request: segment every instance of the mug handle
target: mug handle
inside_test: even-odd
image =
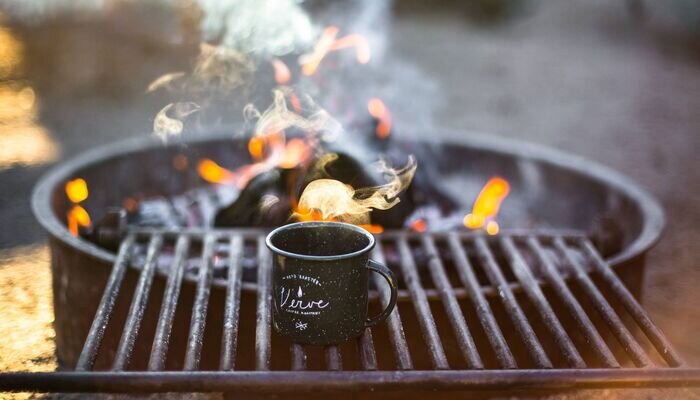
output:
[[[365,327],[372,327],[385,320],[391,313],[396,305],[397,297],[397,288],[393,272],[386,266],[371,259],[368,261],[367,268],[372,271],[379,273],[386,281],[389,284],[391,291],[389,302],[385,309],[377,316],[367,319],[365,323]]]

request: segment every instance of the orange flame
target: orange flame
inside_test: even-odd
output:
[[[91,225],[91,221],[90,217],[88,213],[82,206],[78,205],[74,205],[71,209],[67,214],[68,229],[73,236],[78,236],[80,227],[88,227]]]
[[[391,115],[383,101],[377,98],[371,98],[368,103],[368,110],[371,115],[378,120],[378,123],[375,130],[377,136],[381,139],[386,139],[390,135],[391,129]]]
[[[359,63],[366,64],[369,62],[371,54],[369,44],[366,38],[358,34],[350,34],[337,40],[331,45],[330,50],[334,51],[350,47],[354,47],[356,52],[356,58]]]
[[[79,178],[69,181],[65,185],[65,191],[68,198],[74,205],[67,213],[67,223],[70,233],[74,236],[78,236],[80,227],[89,227],[91,223],[90,217],[88,213],[79,203],[87,199],[89,195],[88,187],[86,182],[83,178]]]
[[[279,167],[284,168],[293,168],[304,162],[310,158],[310,149],[304,141],[304,140],[297,138],[293,138],[286,144],[282,160],[278,164]]]
[[[254,162],[240,167],[233,171],[222,167],[210,159],[204,159],[199,162],[197,169],[201,178],[210,183],[223,184],[234,184],[240,188],[245,187],[250,180],[257,175],[276,166],[283,168],[293,168],[306,163],[312,156],[311,148],[302,138],[294,138],[287,142],[281,131],[265,135],[253,136],[248,143],[248,149]]]
[[[77,178],[77,179],[69,181],[65,185],[65,190],[68,197],[71,202],[75,203],[79,203],[87,199],[89,194],[87,184],[85,180],[81,178]]]
[[[200,161],[197,167],[198,172],[201,177],[208,182],[213,183],[228,183],[234,181],[235,174],[231,171],[221,166],[212,160],[208,159],[205,159]]]
[[[275,80],[279,85],[283,85],[288,83],[291,79],[291,73],[288,67],[284,62],[276,58],[272,60],[272,65],[274,70]]]
[[[375,224],[362,224],[358,226],[364,229],[373,234],[378,234],[383,233],[384,229],[381,225]]]
[[[477,198],[472,209],[472,212],[466,215],[463,222],[466,227],[470,229],[476,229],[485,227],[488,234],[494,235],[498,233],[500,229],[498,224],[494,219],[498,214],[502,201],[508,196],[510,189],[510,185],[506,180],[500,177],[492,177],[482,189]]]
[[[259,161],[263,159],[265,147],[265,140],[263,136],[252,136],[248,143],[248,149],[251,156],[254,160]]]
[[[312,53],[305,55],[300,58],[300,62],[302,73],[307,76],[315,75],[321,62],[329,52],[354,47],[356,52],[356,58],[359,63],[364,64],[368,63],[370,59],[370,48],[367,39],[361,35],[357,34],[349,34],[339,39],[335,39],[340,29],[334,26],[329,26],[323,30],[314,48]]]
[[[297,209],[293,216],[300,222],[315,221],[331,221],[336,222],[339,220],[335,218],[324,218],[321,212],[316,210],[310,211],[304,209],[302,210]],[[384,230],[383,226],[378,224],[355,224],[373,234],[379,234],[385,231]]]
[[[293,110],[297,113],[299,113],[302,111],[302,107],[301,102],[299,98],[295,93],[291,92],[289,95],[289,100]]]

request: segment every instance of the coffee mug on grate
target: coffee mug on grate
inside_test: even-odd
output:
[[[273,255],[273,325],[277,332],[296,343],[324,345],[340,343],[361,335],[365,328],[373,326],[387,318],[396,305],[397,289],[393,274],[387,267],[368,258],[376,240],[371,234],[358,226],[336,222],[301,222],[280,227],[272,231],[267,237],[266,242]],[[383,275],[391,289],[391,298],[386,308],[376,317],[367,318],[369,270]]]

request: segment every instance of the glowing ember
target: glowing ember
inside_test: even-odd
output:
[[[172,162],[175,169],[179,171],[183,171],[188,168],[189,162],[187,157],[183,154],[179,154],[174,157]]]
[[[315,75],[321,62],[329,52],[349,48],[355,48],[357,61],[362,64],[368,63],[370,59],[370,50],[368,42],[362,35],[356,34],[347,35],[339,39],[335,39],[340,29],[334,26],[328,26],[322,33],[312,53],[300,57],[299,62],[302,67],[302,73],[307,76]]]
[[[489,221],[486,225],[486,232],[490,235],[495,235],[499,233],[500,228],[497,222],[492,220],[493,221]]]
[[[467,214],[464,219],[464,225],[470,229],[478,229],[485,226],[487,233],[494,235],[499,232],[499,226],[493,219],[497,216],[502,202],[507,196],[510,190],[510,185],[506,180],[500,177],[493,177],[488,181],[479,194],[475,202],[471,213]]]
[[[200,176],[206,181],[212,183],[229,183],[234,180],[235,174],[231,171],[227,169],[222,167],[212,160],[208,159],[203,159],[205,160],[200,161],[197,167],[198,172]]]
[[[79,227],[88,227],[91,225],[91,221],[90,217],[88,213],[81,205],[76,205],[67,213],[68,228],[70,232],[73,236],[78,236],[79,232]]]
[[[83,201],[88,198],[88,189],[87,184],[85,180],[81,178],[77,178],[66,183],[65,188],[66,193],[70,201],[74,203],[79,203]]]
[[[427,222],[423,219],[417,219],[410,224],[411,229],[412,229],[416,232],[425,232],[427,229]]]
[[[128,211],[129,212],[133,212],[137,210],[138,204],[137,200],[131,197],[127,197],[127,198],[123,200],[122,204],[124,209]]]
[[[286,84],[290,81],[291,77],[291,73],[289,69],[285,63],[275,57],[272,61],[274,72],[275,80],[277,84],[282,85]]]
[[[386,139],[390,135],[391,129],[391,115],[388,110],[386,106],[380,99],[376,98],[372,98],[368,103],[368,110],[371,115],[378,120],[378,123],[375,130],[377,136],[381,139]]]

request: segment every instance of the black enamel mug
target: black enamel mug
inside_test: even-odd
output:
[[[322,345],[340,343],[360,335],[366,327],[374,326],[388,317],[396,305],[397,289],[393,273],[385,266],[368,258],[375,243],[374,237],[367,231],[357,226],[344,223],[315,221],[289,224],[276,229],[267,236],[266,242],[273,255],[273,325],[278,333],[296,343]],[[369,278],[370,270],[383,276],[391,289],[391,297],[388,305],[379,315],[371,318],[367,317]]]

